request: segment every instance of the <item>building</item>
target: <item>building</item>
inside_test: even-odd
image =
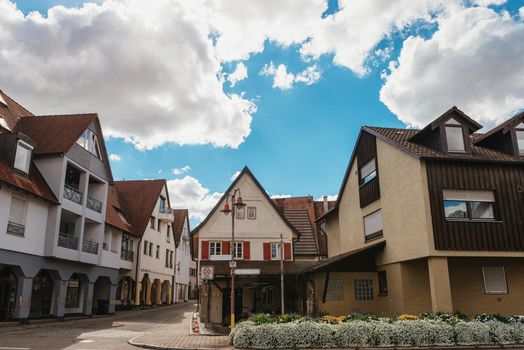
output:
[[[211,265],[214,270],[214,279],[203,283],[200,287],[200,316],[206,322],[228,324],[230,309],[230,281],[231,277],[229,265],[233,253],[236,261],[235,304],[236,319],[258,312],[277,313],[281,311],[281,296],[280,279],[282,259],[285,286],[284,291],[285,312],[306,312],[306,281],[300,273],[304,268],[312,266],[325,255],[325,240],[321,237],[314,223],[316,217],[315,204],[311,197],[303,197],[280,199],[271,199],[265,190],[249,169],[245,167],[205,219],[192,232],[193,245],[200,269]],[[235,209],[234,214],[226,215],[221,211],[227,199],[236,189],[245,206]],[[232,219],[235,226],[235,244],[232,248]]]
[[[132,247],[136,262],[134,267],[129,265],[120,273],[121,290],[125,297],[121,299],[121,304],[132,303],[131,298],[134,298],[134,305],[154,305],[171,304],[173,300],[173,294],[175,263],[175,240],[173,234],[173,224],[174,218],[169,199],[166,180],[135,180],[133,181],[115,181],[114,185],[124,212],[124,217],[131,227],[129,233],[129,243],[128,247]]]
[[[174,219],[173,228],[176,247],[176,251],[175,256],[176,260],[175,267],[175,274],[174,303],[186,302],[190,299],[191,289],[195,287],[195,283],[191,285],[190,273],[191,275],[191,265],[192,259],[190,249],[190,240],[189,234],[190,230],[189,219],[189,214],[187,209],[174,209]]]
[[[315,306],[318,311],[337,315],[353,311],[389,314],[461,311],[471,315],[482,313],[523,314],[524,306],[521,301],[524,290],[524,238],[522,234],[524,215],[524,113],[520,114],[484,134],[477,132],[483,127],[454,106],[421,130],[372,127],[362,127],[334,208],[320,218],[328,237],[328,259],[306,271],[315,285]]]
[[[0,305],[0,319],[25,319],[81,313],[85,314],[114,312],[114,306],[110,301],[115,297],[119,266],[118,252],[100,249],[104,236],[108,184],[113,181],[99,119],[96,114],[36,116],[31,113],[0,91]],[[117,245],[121,237],[116,237]]]

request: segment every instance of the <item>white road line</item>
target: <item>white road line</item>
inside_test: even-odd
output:
[[[0,347],[0,350],[29,350],[32,348],[27,348],[23,347],[25,348],[17,347]]]

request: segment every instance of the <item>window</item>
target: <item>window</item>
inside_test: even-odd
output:
[[[236,218],[239,219],[244,219],[245,217],[245,207],[243,206],[239,206],[241,207],[235,207],[236,213]]]
[[[174,264],[173,266],[173,259],[174,261],[173,257],[174,253],[172,250],[170,253],[170,268],[173,268]]]
[[[376,177],[377,173],[376,172],[376,162],[374,157],[360,168],[360,184],[363,185],[367,183]]]
[[[105,231],[104,233],[104,237],[102,249],[107,251],[109,248],[111,237],[111,231]]]
[[[356,279],[355,281],[354,279],[355,299],[357,301],[364,301],[373,300],[373,283],[371,279]]]
[[[160,257],[160,247],[158,244],[156,247],[156,258],[159,259]]]
[[[378,274],[379,296],[387,296],[388,292],[387,281],[387,276],[386,271],[379,271]]]
[[[148,254],[148,241],[145,241],[144,244],[143,254],[146,255]]]
[[[462,126],[455,126],[445,125],[445,131],[447,143],[448,152],[465,152],[466,150],[465,146],[463,130]]]
[[[382,221],[382,216],[380,209],[364,217],[364,234],[366,239],[371,239],[382,235],[383,228]]]
[[[221,242],[210,242],[209,246],[210,252],[210,256],[219,255],[223,254],[222,253],[221,246],[222,245]]]
[[[25,230],[25,224],[26,210],[27,202],[24,200],[17,197],[12,197],[10,207],[9,213],[9,217],[7,229],[7,233],[20,236],[24,236]]]
[[[488,294],[503,294],[508,293],[506,278],[505,269],[503,266],[493,266],[489,267],[482,267],[484,280],[485,292]]]
[[[271,259],[274,260],[279,260],[281,256],[281,252],[280,245],[279,243],[271,243]]]
[[[78,308],[79,306],[80,292],[80,280],[78,276],[74,275],[70,278],[70,279],[68,283],[66,294],[66,298],[65,305],[66,308]]]
[[[495,220],[494,208],[495,198],[493,191],[475,190],[443,190],[444,208],[446,218],[451,219],[476,220]]]
[[[77,145],[78,144],[85,149],[98,158],[101,159],[101,154],[99,145],[97,135],[87,128],[82,135],[77,141]]]
[[[160,196],[159,201],[159,209],[163,209],[167,206],[165,206],[166,202],[166,198],[162,197],[163,196]]]
[[[23,141],[19,140],[17,146],[14,164],[15,168],[26,173],[29,173],[31,154],[33,147]]]
[[[517,142],[518,150],[519,155],[523,155],[524,157],[524,123],[522,123],[517,126],[516,133]]]
[[[235,242],[234,245],[233,254],[233,258],[236,259],[242,259],[243,257],[243,242]]]
[[[165,263],[165,267],[168,268],[169,266],[169,249],[166,249]]]
[[[152,242],[149,242],[149,256],[152,256],[153,244]]]
[[[150,227],[151,229],[155,229],[155,217],[151,216],[150,221]]]
[[[256,207],[247,207],[247,218],[250,219],[256,219]]]

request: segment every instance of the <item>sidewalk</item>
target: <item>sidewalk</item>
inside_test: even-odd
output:
[[[140,347],[153,349],[202,350],[209,349],[230,348],[227,336],[190,335],[189,332],[191,325],[191,320],[192,312],[186,312],[181,322],[162,326],[148,333],[129,340],[129,344]]]

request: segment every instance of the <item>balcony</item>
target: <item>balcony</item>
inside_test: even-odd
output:
[[[168,207],[160,207],[158,213],[158,219],[162,221],[169,222],[173,222],[174,220],[173,213],[173,209]]]
[[[20,224],[9,221],[8,223],[7,230],[6,232],[9,234],[18,236],[23,237],[25,233],[25,226]]]
[[[99,213],[101,213],[102,209],[102,202],[90,197],[87,197],[87,205],[86,203],[87,208],[88,208]]]
[[[78,204],[82,204],[83,195],[84,194],[68,184],[64,185],[64,198],[68,199],[69,200]]]
[[[128,262],[133,262],[134,258],[134,252],[130,250],[124,249],[122,249],[121,252],[121,260],[130,261]]]
[[[78,244],[78,238],[67,234],[65,233],[59,233],[58,244],[58,246],[70,249],[77,250]]]
[[[88,240],[84,240],[82,246],[82,251],[87,253],[94,254],[98,254],[98,249],[99,243],[92,241]]]

